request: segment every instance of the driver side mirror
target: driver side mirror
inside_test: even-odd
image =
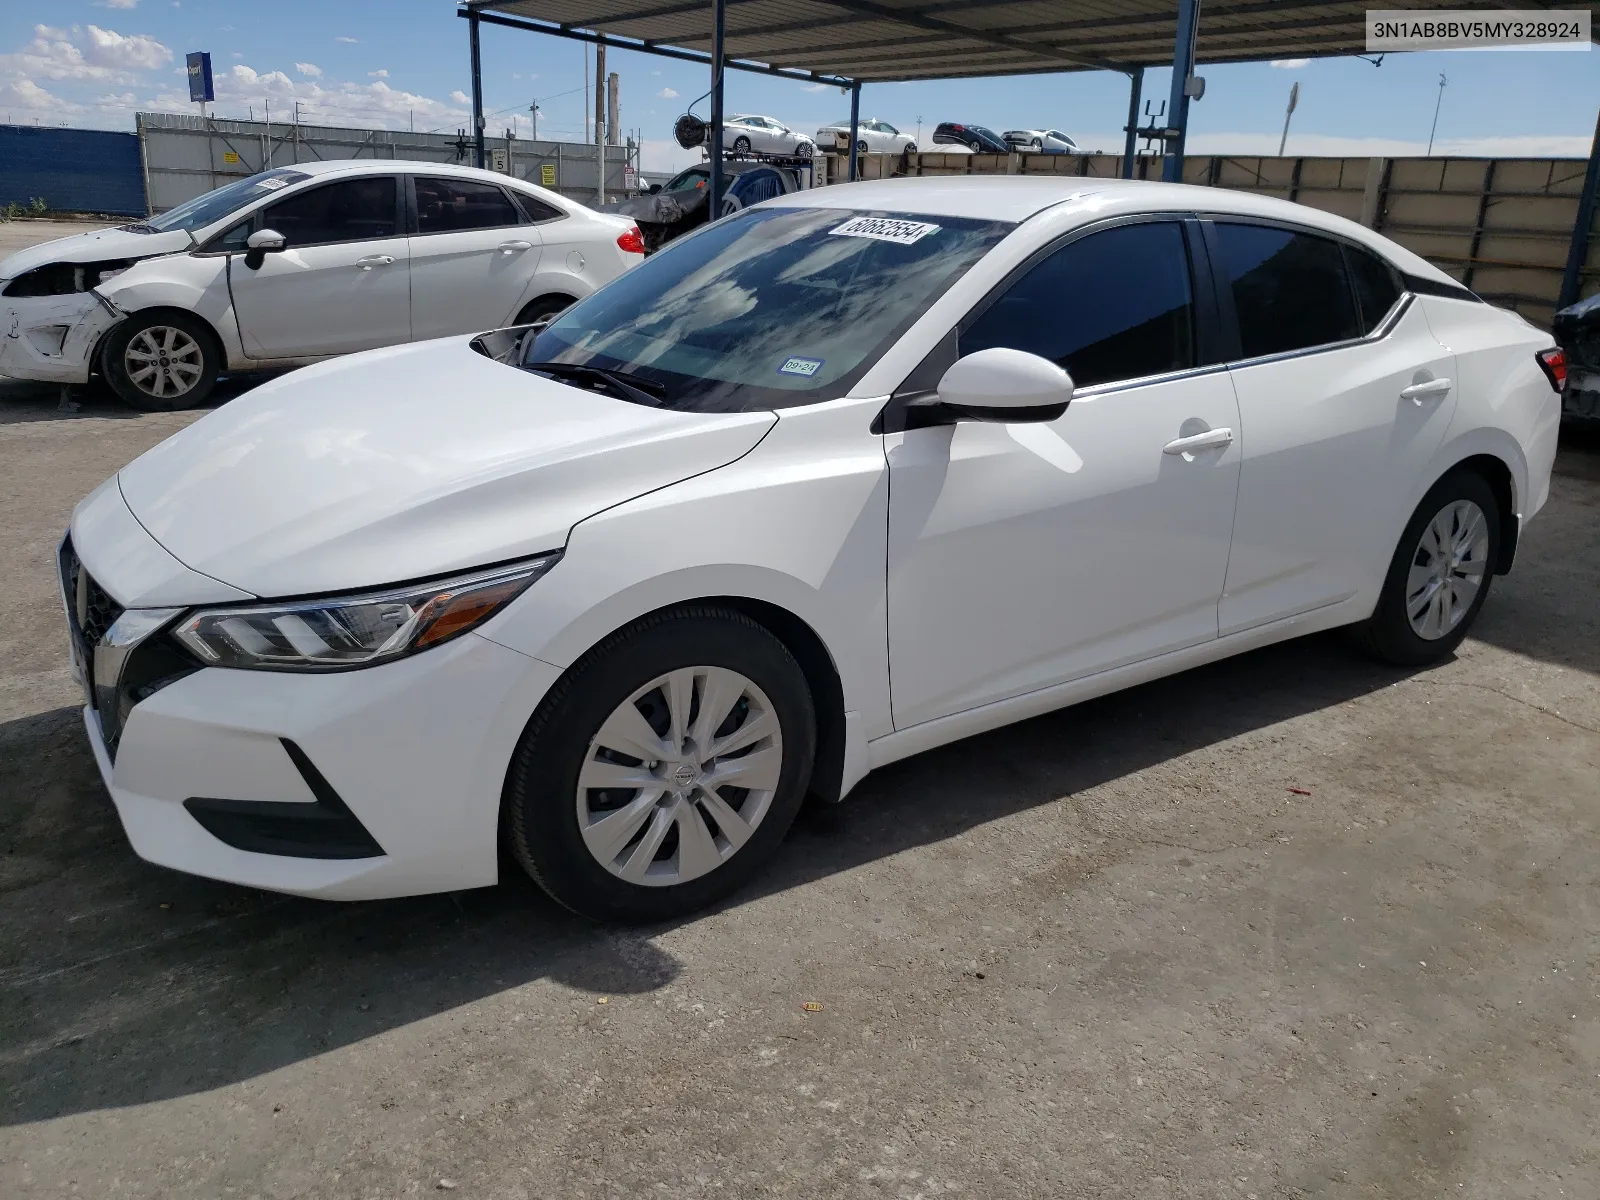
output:
[[[286,237],[274,229],[264,228],[249,235],[246,242],[247,251],[245,257],[245,265],[251,269],[258,269],[263,264],[266,252],[279,252],[285,249],[287,244]]]
[[[1074,383],[1066,370],[1039,355],[1004,347],[990,347],[957,360],[941,377],[934,396],[923,402],[953,419],[1007,423],[1050,422],[1062,416],[1073,397]]]

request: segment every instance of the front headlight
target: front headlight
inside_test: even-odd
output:
[[[507,567],[380,592],[318,600],[199,610],[184,618],[173,631],[178,640],[208,666],[289,671],[327,671],[352,669],[381,663],[438,645],[479,625],[533,583],[561,557],[559,552]]]

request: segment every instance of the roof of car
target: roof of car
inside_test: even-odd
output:
[[[771,206],[820,207],[1020,222],[1057,205],[1085,200],[1086,220],[1139,212],[1196,212],[1276,219],[1329,232],[1375,249],[1405,271],[1443,282],[1456,282],[1425,259],[1361,225],[1338,216],[1281,199],[1207,186],[1112,179],[974,175],[876,180],[804,190],[767,201]]]
[[[414,173],[445,174],[494,179],[500,182],[521,182],[508,175],[453,163],[419,161],[402,159],[352,159],[322,160],[314,163],[276,164],[274,168],[298,171],[312,176],[339,173]]]

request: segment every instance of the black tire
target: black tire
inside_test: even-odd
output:
[[[204,321],[180,310],[164,309],[135,313],[114,328],[106,337],[101,350],[101,372],[122,401],[141,411],[177,411],[201,405],[213,391],[222,363],[223,351],[213,331]],[[168,340],[162,330],[178,331],[181,336],[172,339],[184,352],[182,366],[194,366],[198,355],[198,375],[182,390],[158,395],[154,389],[176,388],[188,382],[187,371],[181,378],[177,372],[179,364],[163,355],[152,364],[166,377],[156,380],[136,380],[129,369],[139,350],[135,343],[145,335],[159,344]],[[188,354],[188,346],[194,347],[194,354]],[[136,348],[130,356],[130,345]]]
[[[733,141],[733,152],[741,155],[750,153],[751,145],[750,139],[746,136],[740,135]]]
[[[864,139],[857,142],[857,153],[864,154],[868,152],[868,144]]]
[[[547,295],[529,302],[519,313],[514,323],[516,326],[544,324],[575,302],[569,296]]]
[[[1394,554],[1373,616],[1352,630],[1359,646],[1385,662],[1406,666],[1426,665],[1448,658],[1465,638],[1488,595],[1501,545],[1501,513],[1496,496],[1484,477],[1471,469],[1458,469],[1445,476],[1426,494],[1407,525]],[[1425,561],[1423,533],[1438,514],[1459,501],[1470,501],[1482,511],[1487,528],[1487,547],[1483,557],[1481,582],[1467,609],[1456,625],[1441,637],[1426,639],[1413,628],[1407,609],[1410,568]]]
[[[771,859],[793,821],[809,784],[816,744],[814,705],[801,668],[782,642],[762,626],[737,611],[713,606],[692,606],[651,615],[609,636],[570,668],[542,702],[522,735],[508,772],[503,801],[503,827],[512,852],[523,867],[559,904],[596,920],[651,921],[670,919],[702,908],[740,887]],[[707,874],[669,886],[643,886],[614,875],[595,858],[583,840],[577,809],[579,775],[602,724],[637,690],[667,672],[690,666],[726,667],[737,671],[760,688],[770,701],[781,731],[783,747],[779,781],[767,810],[745,844]]]

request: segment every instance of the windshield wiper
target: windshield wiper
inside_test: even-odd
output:
[[[132,232],[146,234],[151,234],[159,232],[147,222],[138,222],[118,227],[119,231]]]
[[[618,371],[588,365],[557,362],[536,362],[523,364],[524,369],[545,373],[558,378],[588,379],[600,381],[619,391],[627,398],[641,404],[659,407],[667,394],[663,385]]]

